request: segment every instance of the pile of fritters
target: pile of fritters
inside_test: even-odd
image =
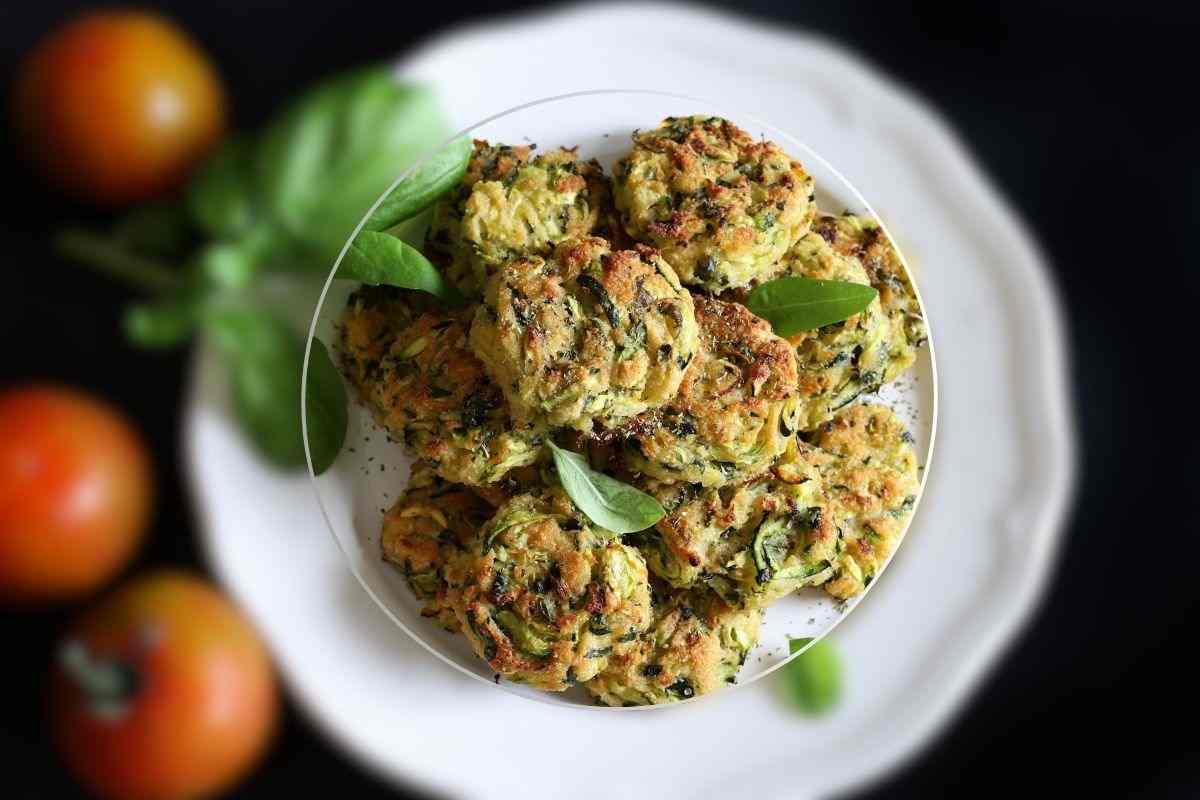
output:
[[[417,458],[406,492],[383,519],[383,556],[403,572],[429,618],[467,637],[476,653],[502,677],[555,692],[580,684],[606,705],[647,704],[686,699],[730,684],[757,640],[763,608],[785,595],[812,586],[844,600],[864,590],[892,552],[910,514],[919,485],[911,437],[887,407],[854,402],[909,369],[927,336],[919,305],[902,263],[876,222],[855,215],[827,216],[816,210],[812,178],[785,152],[719,118],[667,118],[655,129],[634,134],[632,151],[616,165],[613,179],[568,148],[549,152],[478,142],[462,183],[437,204],[423,250],[473,304],[464,309],[442,307],[427,294],[367,286],[352,294],[343,320],[343,369],[390,436]],[[880,294],[865,311],[839,323],[784,339],[740,303],[757,284],[787,275],[871,284]],[[554,474],[547,439],[585,454],[593,466],[653,494],[668,513],[654,528],[622,537],[599,527],[575,507]]]

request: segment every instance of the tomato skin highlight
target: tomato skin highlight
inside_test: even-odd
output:
[[[59,387],[31,386],[0,391],[0,602],[25,603],[65,600],[92,592],[113,577],[132,558],[142,540],[150,515],[152,500],[151,461],[140,435],[111,407],[81,392]]]
[[[230,788],[255,765],[271,741],[277,724],[279,700],[273,672],[265,646],[241,613],[203,579],[185,572],[164,570],[132,581],[85,615],[68,631],[63,645],[82,649],[99,669],[123,664],[136,676],[128,693],[113,708],[100,706],[60,651],[52,681],[51,707],[55,738],[68,766],[90,791],[112,800],[171,800],[209,796]]]
[[[179,187],[226,130],[226,96],[211,63],[186,34],[164,17],[150,12],[112,10],[84,13],[49,34],[35,48],[19,71],[14,94],[18,134],[35,162],[54,183],[77,199],[112,208],[159,197]]]

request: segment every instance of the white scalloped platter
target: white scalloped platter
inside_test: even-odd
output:
[[[900,550],[866,598],[832,636],[846,665],[843,699],[835,713],[815,721],[793,713],[780,697],[773,677],[659,714],[583,713],[577,708],[529,702],[448,668],[397,627],[356,582],[329,533],[306,476],[281,477],[263,467],[242,440],[228,411],[222,367],[210,348],[198,348],[185,428],[189,471],[212,568],[260,625],[294,696],[319,726],[365,763],[401,783],[462,797],[498,797],[529,789],[528,747],[537,742],[536,791],[549,797],[792,797],[829,795],[878,776],[928,741],[964,698],[1035,603],[1047,573],[1070,492],[1073,460],[1060,316],[1037,249],[941,124],[920,105],[857,61],[822,41],[752,25],[726,16],[668,6],[612,6],[517,19],[450,34],[430,44],[400,67],[401,75],[433,82],[459,127],[531,99],[602,86],[639,86],[700,96],[776,124],[830,161],[870,200],[912,265],[938,346],[938,449],[918,512]],[[320,288],[291,292],[297,323],[307,322]],[[927,445],[932,407],[918,404],[914,433]],[[569,42],[577,69],[556,69],[554,51]],[[906,391],[918,396],[933,373],[922,366]],[[639,118],[612,125],[614,134],[653,123]],[[546,146],[579,137],[558,126]],[[486,749],[467,743],[488,729]],[[831,202],[842,197],[817,175]]]

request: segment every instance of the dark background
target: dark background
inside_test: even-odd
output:
[[[872,791],[878,797],[945,795],[979,791],[1200,797],[1200,737],[1187,729],[1195,708],[1196,671],[1186,645],[1196,620],[1197,446],[1194,418],[1179,402],[1197,372],[1195,233],[1200,212],[1200,124],[1194,111],[1200,24],[1147,2],[1108,12],[1091,3],[1043,5],[999,4],[946,11],[938,5],[740,1],[735,7],[755,16],[828,34],[909,84],[938,106],[1042,240],[1069,314],[1074,392],[1082,449],[1077,501],[1050,592],[1033,622],[934,746]],[[61,380],[107,395],[138,421],[155,449],[160,499],[155,531],[138,564],[201,564],[178,468],[178,418],[187,354],[149,355],[125,347],[117,331],[124,290],[55,260],[46,245],[47,234],[63,219],[88,219],[86,210],[68,207],[24,171],[5,126],[0,179],[3,242],[0,386],[35,377]],[[487,12],[490,4],[460,1],[452,4],[244,2],[221,8],[201,2],[162,6],[210,52],[230,89],[238,126],[255,125],[309,80],[357,63],[394,57],[424,37]],[[5,792],[20,798],[70,797],[75,792],[46,743],[39,687],[55,635],[69,611],[0,616],[4,647],[0,734]],[[320,782],[356,799],[396,794],[337,754],[289,707],[283,733],[265,766],[236,794],[252,798],[311,791]],[[0,76],[7,92],[16,61],[45,31],[81,5],[41,0],[0,8]]]

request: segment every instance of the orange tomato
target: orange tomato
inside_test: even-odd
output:
[[[208,153],[225,129],[226,103],[219,79],[208,59],[179,28],[163,17],[150,12],[110,10],[87,13],[67,23],[41,41],[21,68],[15,88],[15,110],[18,130],[33,158],[53,181],[75,197],[107,206],[121,205],[157,197],[180,185],[200,159]]]
[[[90,396],[65,388],[31,387],[0,391],[0,599],[12,601],[54,600],[91,592],[115,575],[134,554],[148,522],[152,497],[150,459],[139,434],[114,410]]]
[[[169,570],[136,579],[73,624],[58,651],[52,683],[52,718],[55,738],[68,766],[91,791],[110,799],[168,800],[208,796],[229,788],[257,762],[269,743],[278,717],[278,695],[267,652],[248,622],[225,598],[199,577]]]

